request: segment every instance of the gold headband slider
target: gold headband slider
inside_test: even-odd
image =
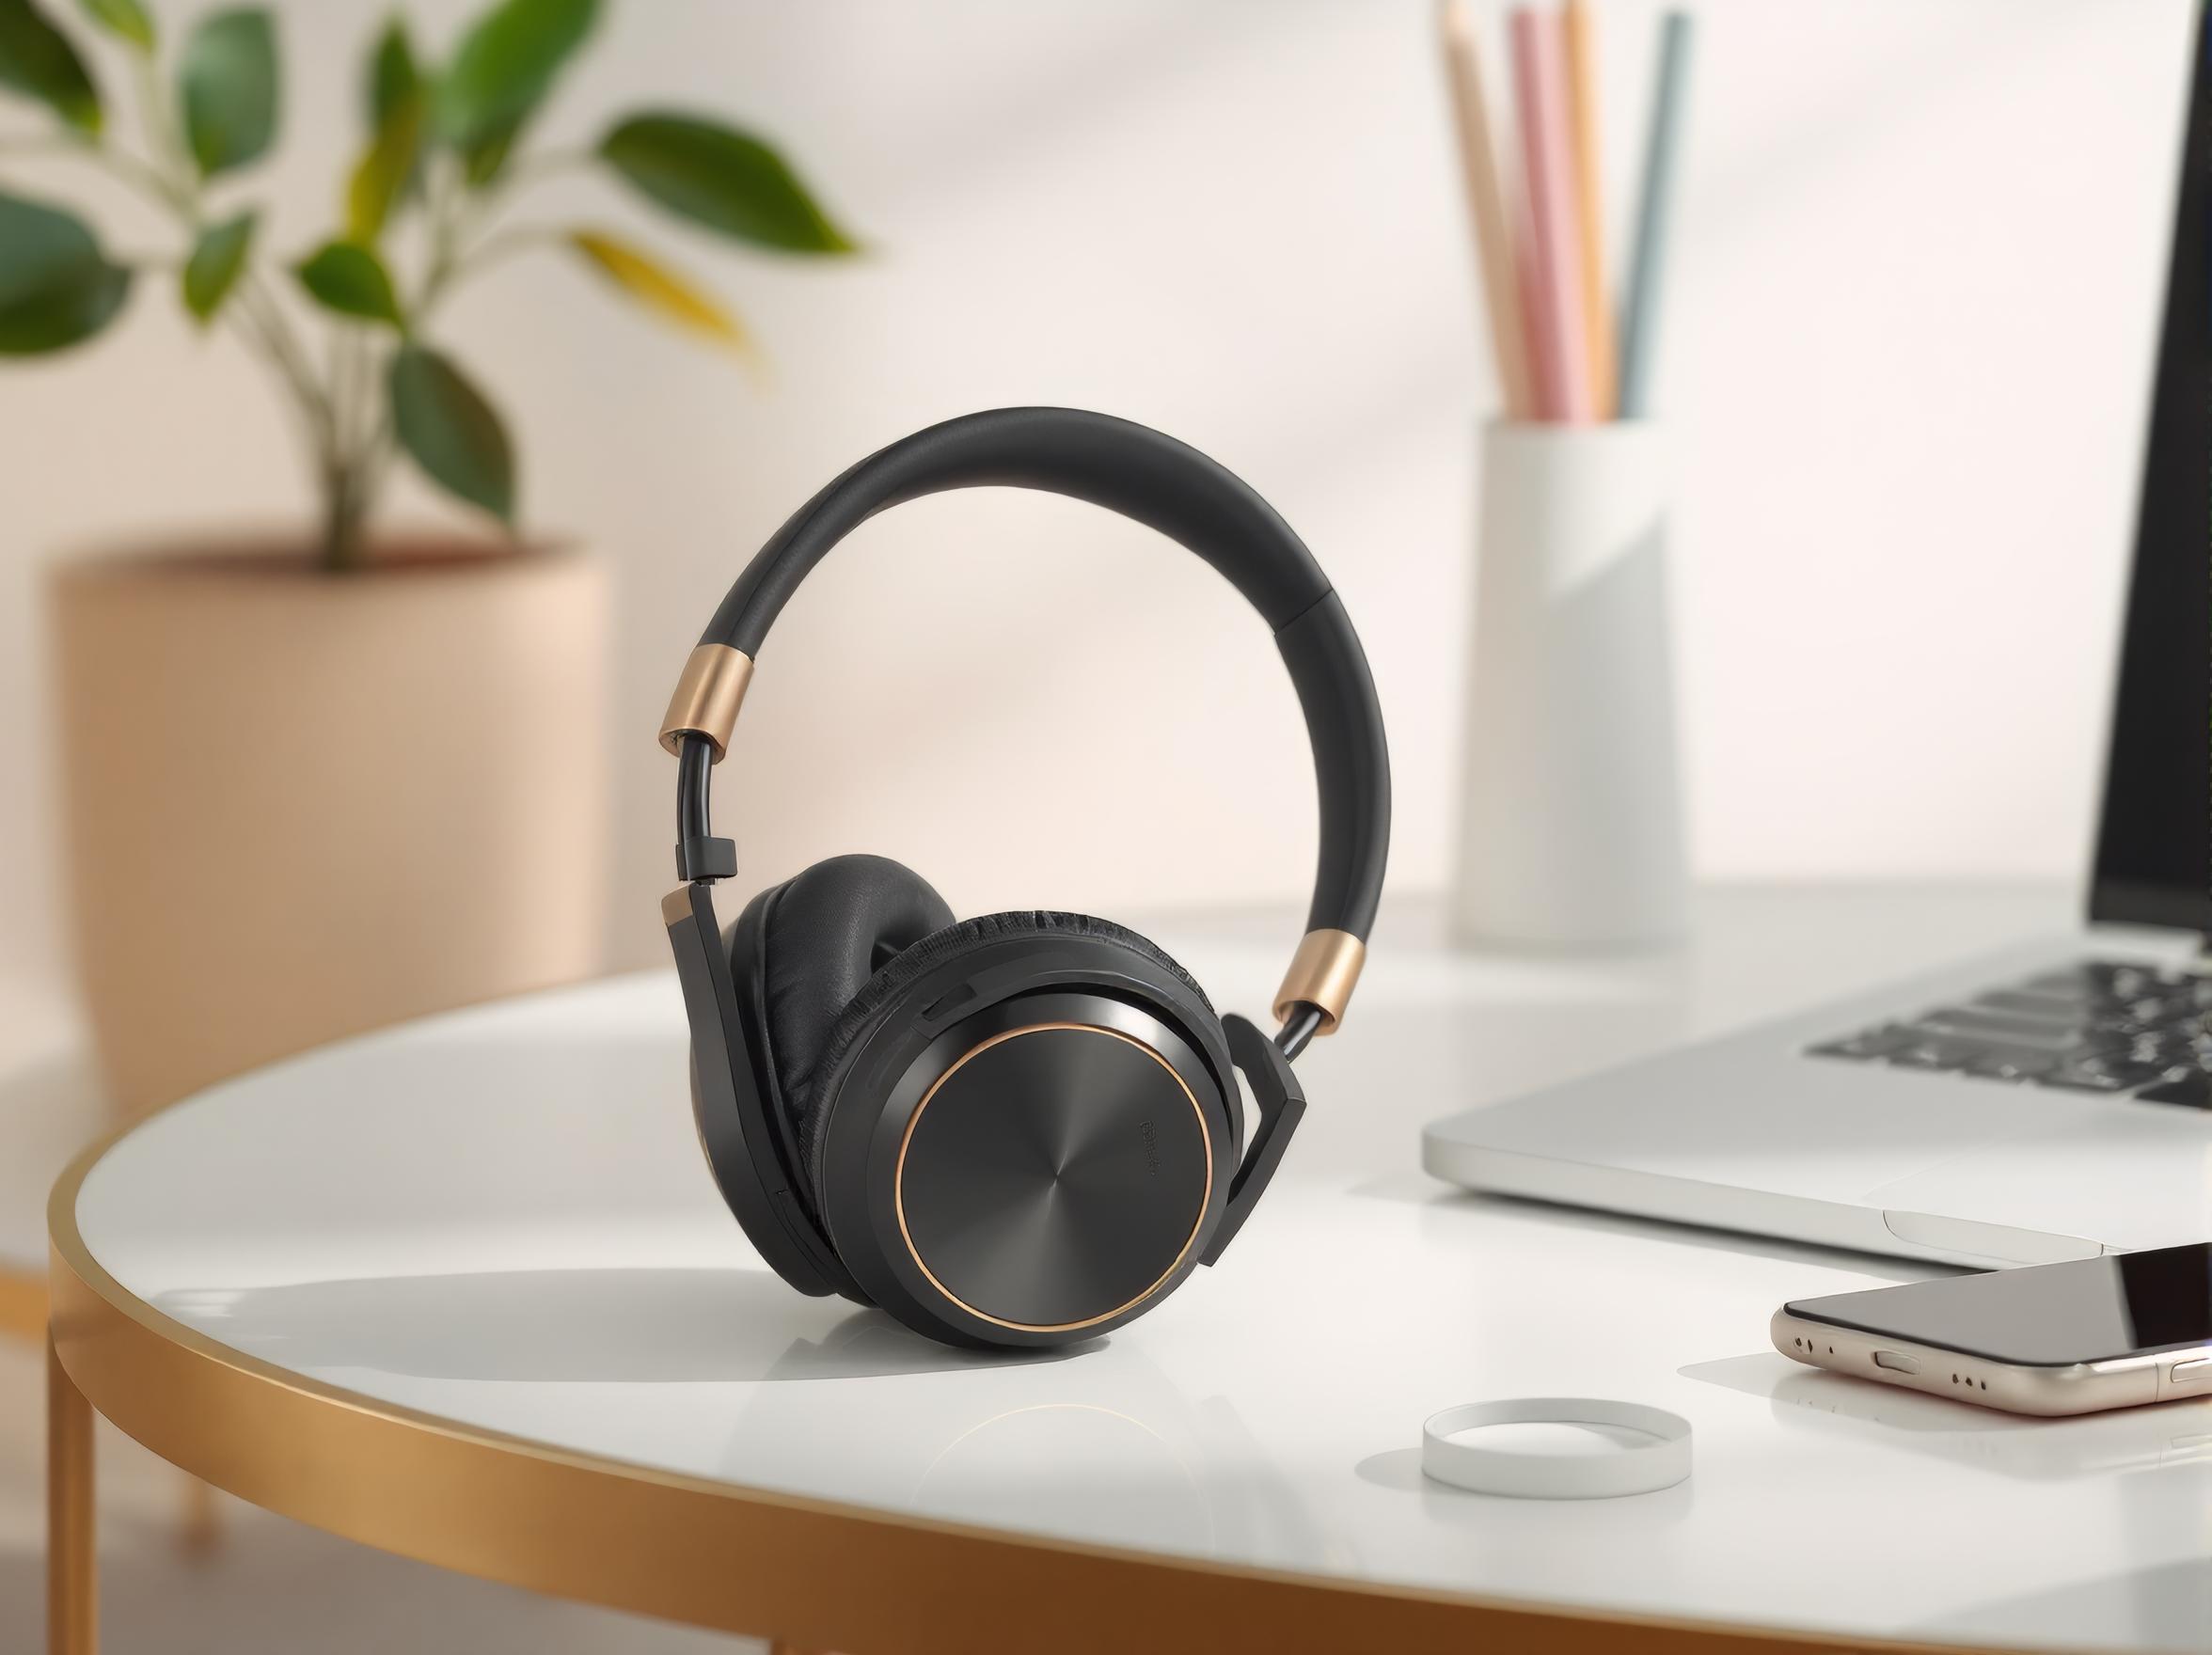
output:
[[[1364,966],[1366,945],[1360,938],[1342,930],[1323,929],[1305,933],[1293,957],[1275,1000],[1273,1010],[1277,1019],[1287,1018],[1295,1005],[1305,1003],[1319,1008],[1324,1016],[1316,1036],[1327,1035],[1335,1032]]]
[[[693,734],[705,736],[713,746],[716,764],[725,756],[734,727],[753,667],[752,658],[726,645],[703,644],[691,651],[669,704],[659,733],[660,744],[672,754],[679,753],[683,737]]]

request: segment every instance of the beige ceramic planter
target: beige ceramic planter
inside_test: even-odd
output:
[[[267,1059],[429,1011],[591,975],[600,964],[607,807],[603,731],[607,602],[602,572],[577,553],[417,541],[389,544],[363,573],[334,577],[273,546],[79,560],[58,567],[50,587],[75,949],[97,1046],[117,1104],[133,1114]]]

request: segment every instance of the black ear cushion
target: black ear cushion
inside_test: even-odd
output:
[[[1074,935],[1105,938],[1123,944],[1163,969],[1190,989],[1210,1017],[1214,1010],[1201,987],[1181,966],[1147,938],[1114,922],[1093,916],[1048,910],[1025,910],[982,916],[952,923],[921,939],[869,977],[829,1030],[815,1065],[785,1093],[798,1135],[800,1163],[816,1190],[820,1188],[821,1158],[828,1111],[818,1107],[817,1083],[828,1080],[854,1044],[868,1031],[877,1013],[914,982],[951,957],[981,943],[1015,938]]]
[[[815,1065],[841,1014],[881,968],[918,942],[953,923],[950,908],[924,878],[897,861],[875,856],[848,855],[821,861],[757,897],[732,932],[733,970],[743,1001],[750,971],[759,970],[766,1059],[790,1113],[800,1084]]]

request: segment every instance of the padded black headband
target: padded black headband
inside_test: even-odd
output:
[[[1205,559],[1267,619],[1299,696],[1311,741],[1319,796],[1319,853],[1307,930],[1342,932],[1365,940],[1376,912],[1387,852],[1390,790],[1386,745],[1368,664],[1339,600],[1310,552],[1276,512],[1240,480],[1195,449],[1141,425],[1087,411],[1046,407],[990,410],[943,422],[880,449],[827,485],[785,524],[745,568],[702,636],[701,648],[735,651],[750,664],[781,610],[808,573],[845,535],[880,511],[927,494],[974,486],[1021,486],[1082,498],[1154,528]],[[692,844],[706,839],[705,789],[709,738],[672,713],[663,738],[682,741],[680,832]],[[725,696],[730,717],[744,684],[740,676]]]

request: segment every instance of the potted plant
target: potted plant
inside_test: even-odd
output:
[[[513,254],[542,246],[582,260],[620,294],[710,343],[743,354],[746,334],[718,297],[651,253],[595,227],[514,228],[509,212],[542,178],[591,168],[678,217],[753,249],[836,256],[853,247],[770,144],[713,118],[657,110],[619,118],[587,151],[533,151],[531,122],[594,25],[597,0],[501,0],[434,64],[396,16],[372,41],[364,75],[365,134],[332,232],[305,246],[281,246],[238,182],[276,145],[281,101],[276,19],[251,6],[202,16],[172,48],[142,0],[80,0],[83,16],[128,70],[145,142],[124,144],[81,46],[34,0],[0,0],[0,87],[43,107],[41,130],[0,138],[0,157],[46,150],[104,169],[158,208],[176,233],[176,258],[156,270],[113,258],[80,216],[0,181],[0,355],[63,352],[99,335],[148,282],[162,281],[200,326],[228,330],[266,363],[297,424],[322,507],[313,529],[279,543],[213,537],[57,565],[51,591],[74,940],[96,1046],[118,1103],[137,1111],[276,1055],[408,1015],[587,974],[598,964],[603,881],[603,583],[592,560],[516,532],[517,466],[502,418],[436,331],[449,296]],[[374,514],[391,466],[403,461],[469,510],[482,528],[436,535],[380,533]]]

